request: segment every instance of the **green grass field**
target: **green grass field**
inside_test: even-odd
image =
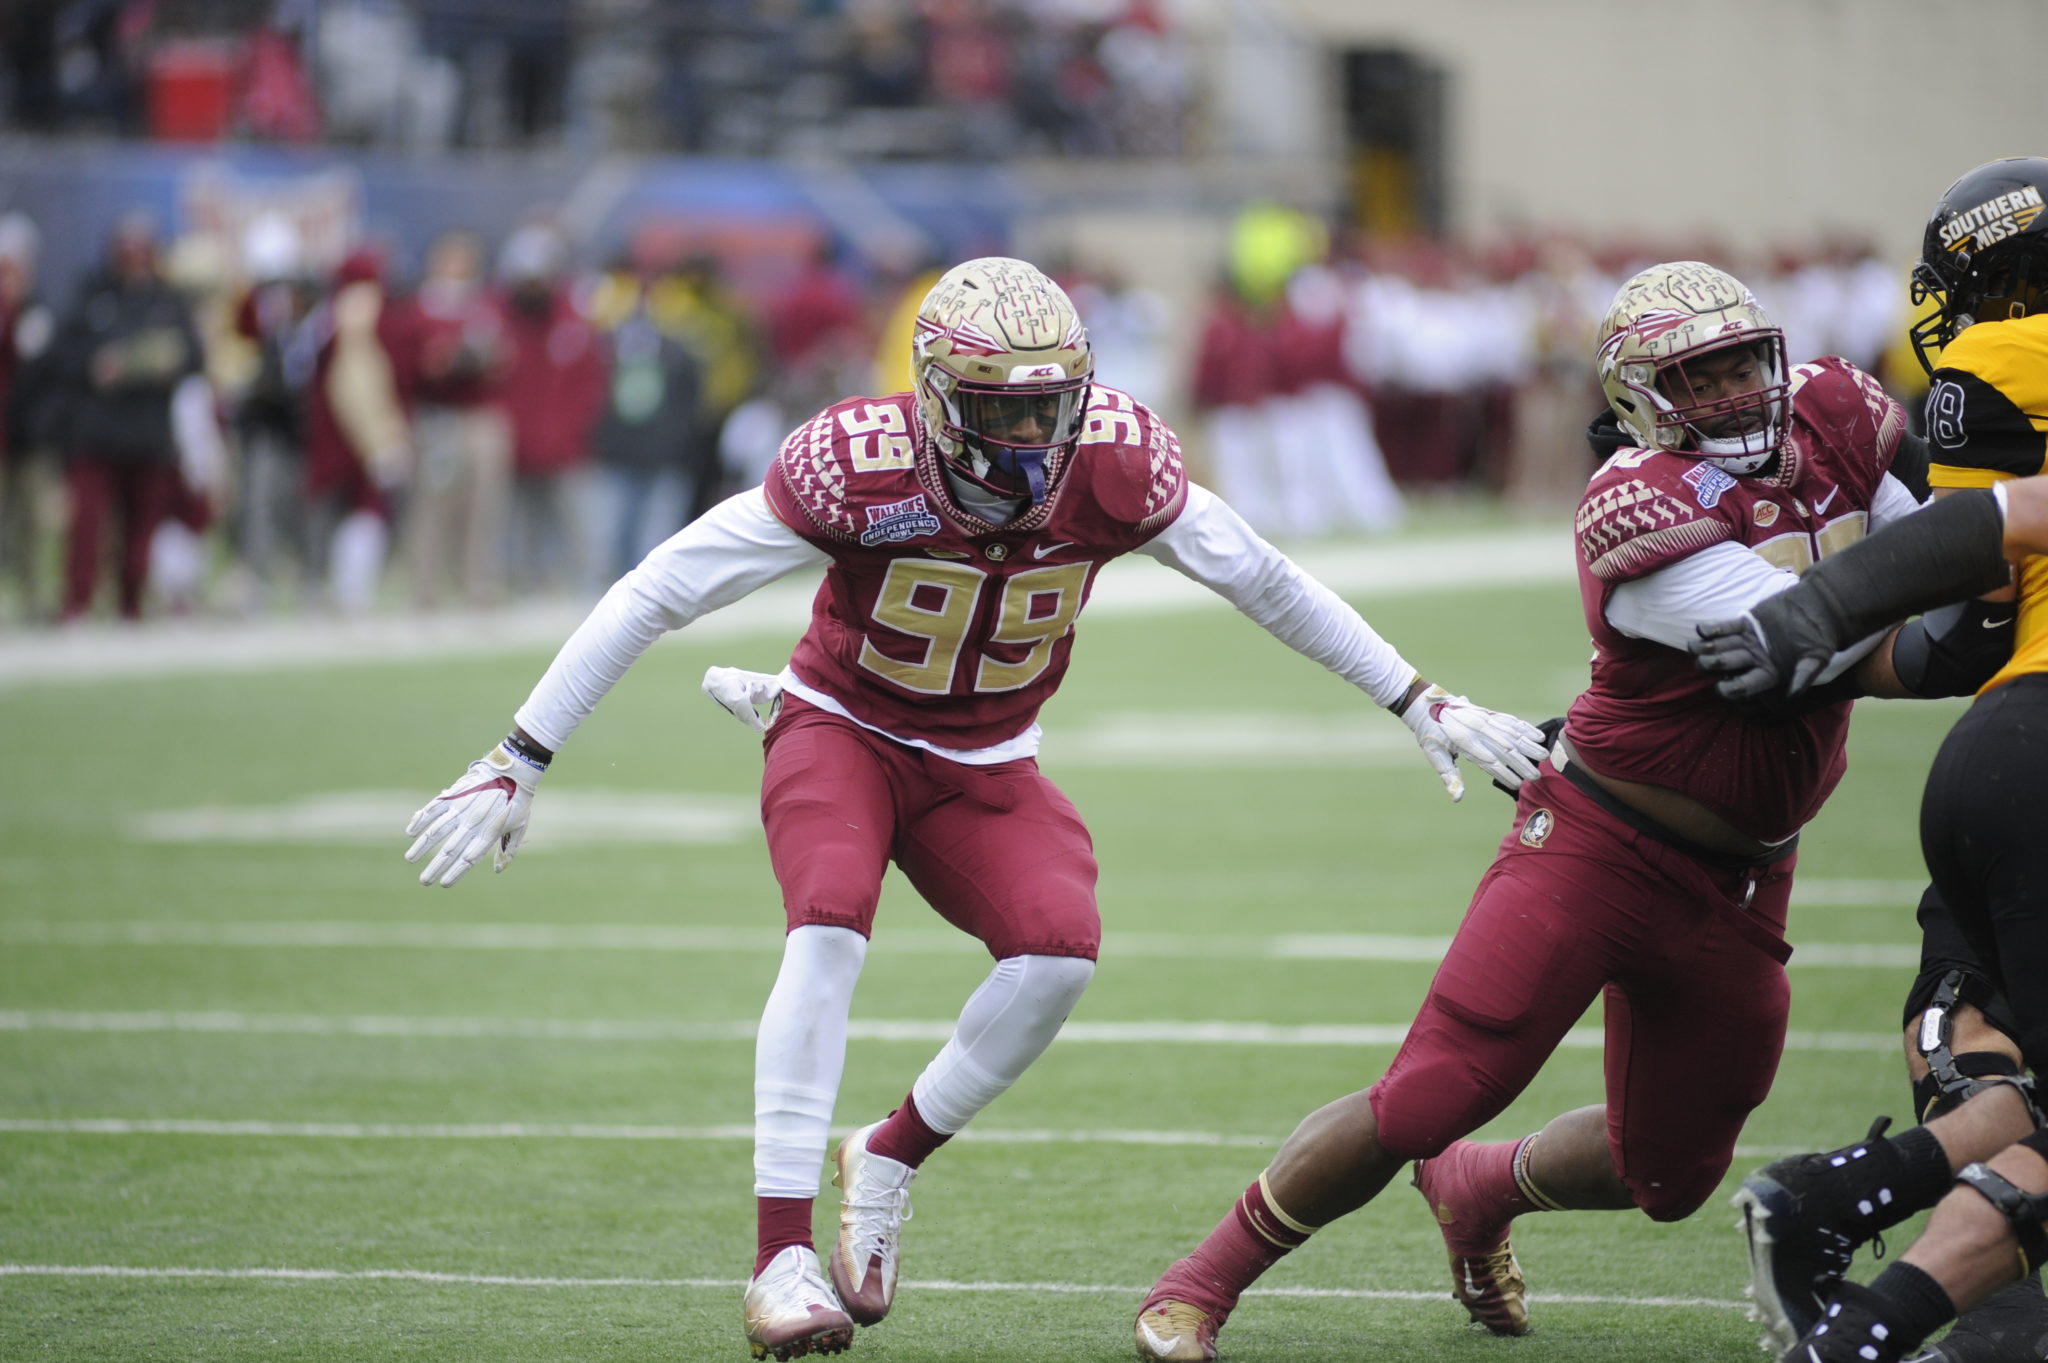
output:
[[[680,1360],[744,1358],[738,1297],[752,1254],[750,1033],[776,969],[781,913],[751,810],[759,758],[752,738],[695,691],[705,665],[779,666],[791,640],[772,634],[658,647],[579,734],[540,793],[532,847],[510,871],[430,893],[400,860],[404,818],[500,734],[549,654],[10,687],[0,706],[0,1360]],[[1484,781],[1453,807],[1396,723],[1232,613],[1222,610],[1084,621],[1071,681],[1046,714],[1045,768],[1074,796],[1097,836],[1108,945],[1068,1035],[918,1181],[898,1307],[851,1355],[882,1361],[1126,1359],[1138,1294],[1210,1227],[1302,1114],[1375,1078],[1393,1053],[1385,1032],[1303,1033],[1301,1027],[1398,1029],[1428,984],[1427,960],[1362,959],[1356,936],[1447,937],[1509,816]],[[1724,1197],[1742,1172],[1776,1153],[1844,1142],[1906,1102],[1893,1030],[1912,952],[1920,780],[1956,705],[1865,704],[1845,786],[1808,835],[1792,937],[1822,964],[1793,963],[1795,1040],[1721,1199],[1678,1226],[1610,1213],[1528,1217],[1517,1230],[1538,1332],[1515,1342],[1477,1334],[1449,1298],[1435,1225],[1401,1186],[1277,1267],[1223,1335],[1226,1359],[1651,1360],[1754,1357],[1741,1244]],[[1559,711],[1583,681],[1588,647],[1573,590],[1554,583],[1363,599],[1369,618],[1434,678],[1535,719]],[[839,1126],[885,1113],[928,1058],[987,963],[892,878],[859,996]],[[1509,1136],[1600,1096],[1598,1048],[1570,1045],[1489,1135]],[[702,840],[594,841],[589,832],[649,810]],[[1134,1024],[1236,1024],[1205,1039],[1132,1033]],[[1191,752],[1149,757],[1146,734],[1174,734]]]

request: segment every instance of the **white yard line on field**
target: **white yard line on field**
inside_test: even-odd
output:
[[[437,923],[414,920],[223,922],[164,920],[0,920],[0,943],[62,947],[361,948],[385,949],[682,952],[781,952],[784,942],[781,926],[667,926],[655,924]],[[1241,934],[1112,933],[1105,934],[1103,957],[1311,960],[1323,959],[1435,963],[1450,943],[1447,936],[1349,933]],[[1817,942],[1798,945],[1790,963],[1794,967],[1911,969],[1918,966],[1919,947],[1902,943]],[[884,924],[877,930],[877,941],[892,954],[970,954],[983,948],[961,933],[935,929],[897,929]],[[1904,881],[1846,881],[1851,887],[1915,885],[1911,893],[1884,901],[1904,910],[1918,898],[1918,884]],[[1819,881],[1822,892],[1839,882]]]
[[[690,1289],[739,1290],[746,1286],[745,1280],[716,1278],[536,1277],[452,1273],[410,1269],[350,1270],[271,1268],[137,1267],[102,1265],[41,1265],[0,1263],[0,1277],[114,1278],[121,1279],[218,1279],[290,1282],[390,1281],[452,1286],[510,1287],[534,1289]],[[1139,1298],[1149,1289],[1134,1285],[1040,1282],[966,1282],[946,1280],[903,1280],[902,1289],[927,1292],[1063,1295],[1117,1295]],[[1529,1293],[1531,1303],[1691,1309],[1746,1309],[1747,1302],[1695,1297],[1646,1297],[1536,1293]],[[1441,1290],[1350,1289],[1271,1287],[1250,1289],[1246,1296],[1301,1299],[1437,1302],[1445,1295]]]
[[[586,604],[532,604],[490,613],[368,618],[352,621],[307,617],[283,621],[158,621],[145,626],[83,626],[55,633],[20,632],[0,639],[0,686],[96,679],[302,670],[368,662],[422,661],[553,649],[571,634],[588,610]],[[1482,534],[1301,547],[1296,560],[1336,591],[1354,598],[1420,595],[1499,583],[1568,585],[1576,575],[1569,526],[1561,523]],[[1105,570],[1093,591],[1086,619],[1226,607],[1219,597],[1150,561],[1123,560]],[[768,634],[784,634],[792,644],[808,623],[817,578],[808,574],[765,589],[690,626],[685,637],[698,641]]]
[[[752,1141],[754,1127],[736,1124],[688,1127],[660,1125],[510,1123],[442,1124],[287,1122],[154,1118],[132,1119],[110,1118],[48,1119],[0,1118],[0,1134],[143,1136],[151,1135],[328,1140],[581,1140],[659,1142]],[[952,1138],[968,1144],[1020,1145],[1099,1144],[1147,1147],[1277,1148],[1282,1132],[1257,1135],[1190,1131],[1013,1129],[969,1127]],[[1814,1147],[1737,1145],[1734,1152],[1739,1159],[1774,1159],[1807,1152]],[[857,1129],[850,1125],[832,1128],[830,1138],[842,1137]]]
[[[751,1020],[707,1022],[264,1014],[232,1012],[0,1010],[0,1032],[168,1033],[522,1039],[551,1041],[752,1042],[757,1024]],[[1062,1044],[1229,1045],[1304,1047],[1397,1047],[1406,1035],[1406,1024],[1286,1024],[1192,1020],[1129,1022],[1068,1022],[1059,1031]],[[849,1028],[851,1039],[888,1042],[942,1043],[952,1037],[953,1019],[909,1020],[854,1019]],[[1806,1052],[1890,1052],[1901,1044],[1895,1033],[1794,1031],[1787,1034],[1786,1050]],[[1601,1049],[1605,1037],[1598,1027],[1571,1028],[1560,1044],[1565,1048]]]

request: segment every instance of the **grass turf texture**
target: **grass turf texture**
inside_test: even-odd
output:
[[[1,1013],[181,1013],[482,1020],[486,1036],[78,1029],[35,1022],[0,1029],[0,1123],[167,1119],[208,1122],[633,1127],[652,1138],[110,1134],[0,1128],[0,1359],[742,1359],[738,1298],[753,1246],[747,1140],[700,1131],[749,1121],[751,1046],[742,1036],[596,1040],[516,1034],[529,1023],[748,1024],[774,978],[780,911],[757,834],[725,845],[536,847],[502,878],[480,870],[451,893],[422,891],[400,859],[402,808],[384,844],[153,844],[129,836],[135,815],[203,806],[265,806],[332,791],[435,791],[494,738],[547,659],[538,654],[427,665],[363,664],[323,673],[71,684],[0,691],[10,778],[0,793]],[[1228,611],[1083,623],[1072,677],[1047,713],[1044,765],[1078,803],[1097,837],[1109,947],[1075,1023],[1182,1021],[1400,1026],[1427,986],[1428,963],[1146,952],[1161,934],[1254,940],[1290,933],[1450,934],[1509,813],[1481,777],[1454,808],[1418,755],[1397,745],[1354,762],[1289,756],[1179,766],[1088,761],[1078,748],[1119,716],[1263,715],[1307,726],[1392,721]],[[1392,1048],[1062,1041],[919,1180],[899,1307],[852,1355],[883,1360],[1122,1359],[1139,1292],[1211,1226],[1299,1116],[1378,1075]],[[1222,1338],[1227,1359],[1750,1359],[1755,1330],[1737,1310],[1744,1256],[1724,1196],[1761,1155],[1748,1155],[1707,1210],[1672,1227],[1621,1214],[1528,1217],[1517,1229],[1539,1329],[1519,1342],[1476,1334],[1449,1298],[1435,1226],[1401,1185],[1281,1264],[1261,1286],[1345,1295],[1250,1297]],[[685,633],[650,654],[577,737],[539,796],[582,789],[753,797],[759,758],[750,737],[695,692],[705,665],[777,666],[788,639],[693,644]],[[1535,719],[1559,711],[1583,681],[1587,645],[1573,592],[1557,585],[1366,600],[1367,616],[1436,680]],[[1852,743],[1852,774],[1805,840],[1802,880],[1912,881],[1920,875],[1914,817],[1926,764],[1958,705],[1864,704]],[[628,925],[735,929],[727,945],[703,950],[69,943],[40,940],[23,925],[129,924]],[[1837,1145],[1906,1101],[1895,1049],[1791,1052],[1744,1141],[1761,1149]],[[949,1021],[987,965],[891,876],[855,1019]],[[1795,968],[1794,1029],[1879,1035],[1893,1032],[1907,968]],[[856,1038],[836,1119],[851,1126],[889,1110],[938,1042]],[[1516,1135],[1601,1093],[1598,1050],[1564,1049],[1489,1136]],[[1795,906],[1795,942],[1914,942],[1910,889],[1879,907]],[[998,1141],[985,1132],[1216,1132],[1236,1146]],[[6,1266],[318,1271],[333,1277],[72,1277],[4,1272]],[[398,1272],[510,1279],[504,1283],[365,1276]],[[955,1285],[1031,1283],[1072,1291],[963,1290]]]

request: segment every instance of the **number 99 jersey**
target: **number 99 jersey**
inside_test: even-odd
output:
[[[1045,500],[1001,526],[982,520],[955,502],[910,394],[843,400],[790,434],[764,480],[769,507],[780,520],[832,559],[814,603],[812,623],[791,657],[791,669],[802,682],[838,700],[858,721],[887,733],[959,751],[994,747],[1022,734],[1057,687],[1069,663],[1074,626],[1103,564],[1144,544],[1173,522],[1186,504],[1187,481],[1176,436],[1153,412],[1121,391],[1095,386],[1081,437]]]

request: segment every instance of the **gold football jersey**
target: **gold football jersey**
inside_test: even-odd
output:
[[[1933,488],[1985,488],[2003,480],[2048,472],[2048,314],[1968,327],[1942,351],[1927,397],[1926,419],[1930,461],[1929,481]],[[2048,671],[2048,556],[2031,556],[2020,564],[2017,632],[2013,658],[1984,686],[1986,691],[2022,674]]]

